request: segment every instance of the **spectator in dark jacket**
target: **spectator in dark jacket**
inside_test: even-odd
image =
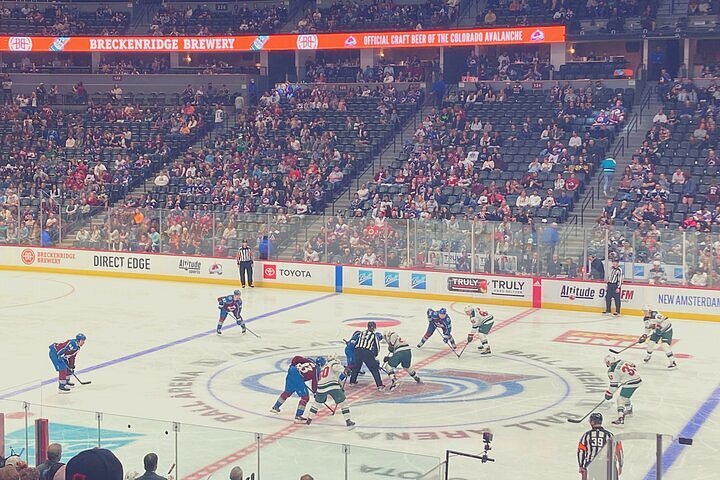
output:
[[[605,280],[605,271],[603,262],[598,258],[594,255],[589,255],[589,266],[588,270],[590,274],[590,279],[601,280]]]
[[[166,478],[158,475],[154,472],[157,470],[158,458],[157,454],[153,453],[148,453],[144,458],[144,463],[145,473],[139,477],[136,478],[136,480],[167,480]]]
[[[48,447],[47,455],[48,457],[46,461],[38,465],[37,468],[40,480],[49,479],[47,480],[52,480],[55,472],[61,464],[60,462],[62,455],[62,446],[57,443],[51,443]],[[46,471],[48,472],[48,476],[43,477]]]

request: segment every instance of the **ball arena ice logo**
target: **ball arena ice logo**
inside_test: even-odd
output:
[[[314,50],[318,48],[319,43],[319,39],[317,35],[298,35],[296,43],[299,50]]]
[[[385,272],[384,278],[385,282],[385,287],[392,288],[399,288],[399,273],[397,272]]]
[[[201,274],[202,265],[201,261],[197,260],[180,259],[178,268],[181,270],[184,270],[190,274]]]
[[[32,38],[28,37],[11,37],[8,41],[8,47],[10,51],[31,51],[33,46]]]
[[[370,270],[359,270],[358,275],[358,284],[361,286],[373,286],[373,272]]]
[[[422,273],[411,273],[411,289],[426,290],[427,280],[426,274]]]
[[[35,254],[33,250],[31,249],[24,249],[21,253],[21,259],[24,264],[29,265],[33,264],[35,261]]]

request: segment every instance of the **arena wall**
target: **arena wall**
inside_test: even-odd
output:
[[[310,264],[281,261],[256,261],[254,265],[255,284],[264,287],[422,299],[577,311],[598,313],[605,309],[605,283],[570,279],[498,275],[356,266],[346,266],[317,263]],[[239,284],[235,260],[203,257],[49,248],[4,246],[0,250],[0,270],[30,271],[204,283],[234,286]],[[625,283],[623,290],[622,314],[640,315],[643,304],[649,304],[674,318],[719,321],[720,290],[673,286],[658,286]]]

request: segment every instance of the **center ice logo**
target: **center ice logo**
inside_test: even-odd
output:
[[[451,369],[443,369],[433,370],[423,369],[423,385],[397,389],[394,394],[372,399],[372,403],[438,404],[461,402],[494,400],[520,394],[525,391],[524,383],[545,377],[534,375],[525,375],[489,372],[482,372]]]

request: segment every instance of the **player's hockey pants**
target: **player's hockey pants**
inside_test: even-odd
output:
[[[363,363],[367,366],[373,377],[377,386],[383,386],[379,371],[379,364],[375,354],[370,350],[362,348],[355,348],[355,356],[350,378],[350,383],[355,383],[359,372],[363,364]]]

